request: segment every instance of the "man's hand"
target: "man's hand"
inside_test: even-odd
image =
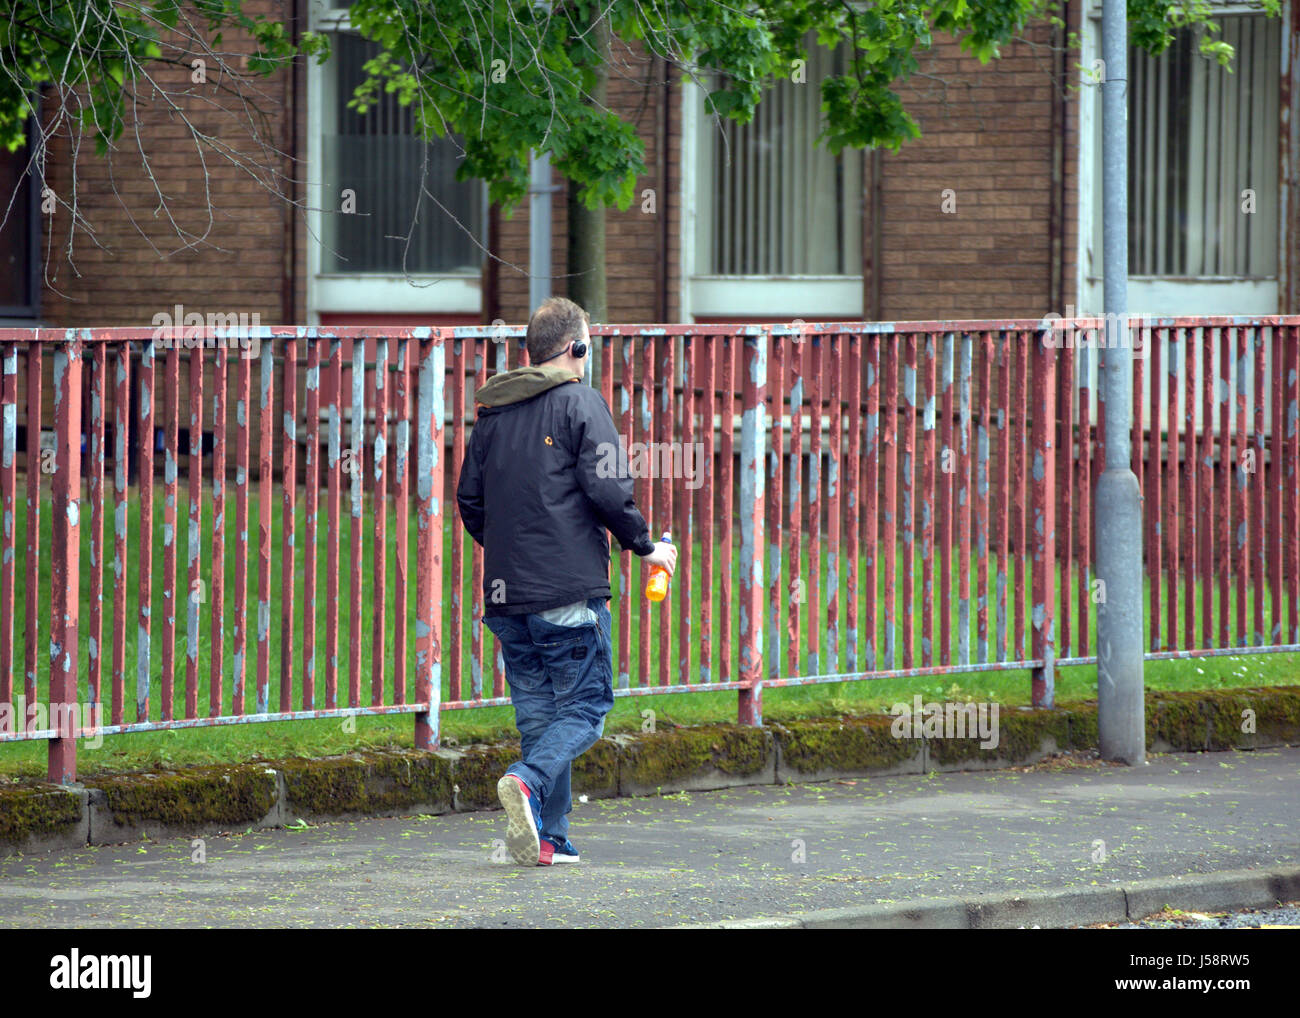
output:
[[[673,575],[678,553],[676,546],[670,543],[660,541],[655,544],[654,551],[642,557],[642,561],[652,566],[658,566],[664,569],[670,577]]]

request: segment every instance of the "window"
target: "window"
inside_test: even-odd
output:
[[[846,72],[847,46],[832,52],[817,46],[815,36],[810,34],[805,83],[783,79],[764,94],[749,125],[723,119],[721,129],[710,116],[702,119],[701,130],[711,172],[699,180],[712,194],[707,227],[700,232],[699,270],[709,275],[861,275],[861,219],[862,151],[846,148],[836,157],[814,142],[821,129],[821,80]]]
[[[1175,30],[1175,41],[1157,58],[1134,46],[1128,52],[1129,302],[1131,312],[1162,315],[1275,314],[1279,303],[1280,184],[1278,174],[1283,20],[1253,11],[1247,3],[1212,3],[1212,14],[1222,31],[1219,37],[1234,47],[1231,72],[1199,53],[1199,37],[1190,30]],[[1085,77],[1081,91],[1080,212],[1079,253],[1079,314],[1101,313],[1103,306],[1102,88]],[[1100,3],[1091,5],[1081,63],[1087,69],[1100,57]]]
[[[862,314],[862,223],[863,152],[847,146],[835,157],[817,139],[823,129],[821,83],[826,77],[850,73],[851,46],[844,42],[832,52],[818,45],[815,31],[805,38],[805,81],[783,78],[765,90],[748,125],[714,117],[705,112],[705,88],[693,88],[684,108],[686,146],[683,185],[687,212],[682,254],[686,263],[683,308],[689,320],[741,314],[751,318],[811,314],[824,318],[856,318]]]
[[[376,101],[364,115],[347,107],[355,88],[365,80],[364,63],[379,52],[379,46],[354,34],[340,33],[333,36],[331,60],[324,71],[333,76],[323,111],[322,168],[326,199],[322,228],[321,272],[343,274],[479,274],[483,252],[475,243],[484,233],[483,187],[479,181],[456,181],[460,145],[448,137],[425,142],[415,135],[413,106],[402,107],[395,95],[380,91]],[[355,212],[342,211],[347,191],[352,191]]]
[[[32,182],[32,175],[26,171],[31,156],[30,141],[33,134],[30,123],[27,133],[29,144],[12,153],[0,148],[0,238],[0,315],[21,318],[37,316],[40,292],[40,241],[39,192]]]
[[[1277,19],[1241,15],[1222,17],[1222,39],[1234,48],[1232,73],[1199,53],[1197,37],[1184,30],[1166,52],[1156,59],[1137,48],[1130,49],[1130,274],[1140,276],[1271,278],[1277,275],[1278,235],[1278,149],[1280,42]]]

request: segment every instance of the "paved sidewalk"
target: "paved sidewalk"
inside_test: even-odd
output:
[[[1300,864],[1300,747],[1273,750],[1153,756],[1147,766],[1132,768],[1076,759],[1008,770],[865,779],[813,785],[766,786],[575,804],[570,835],[584,856],[577,866],[530,869],[493,861],[493,840],[504,838],[505,818],[500,811],[439,817],[379,819],[208,838],[200,845],[183,840],[0,859],[0,927],[584,926],[672,926],[937,899],[1067,888],[1098,890],[1153,878],[1259,868],[1293,868]]]

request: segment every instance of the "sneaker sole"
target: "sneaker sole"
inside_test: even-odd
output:
[[[506,844],[511,855],[518,864],[535,867],[540,861],[540,838],[535,826],[529,801],[519,783],[513,776],[506,775],[499,780],[497,788],[498,797],[508,817]]]

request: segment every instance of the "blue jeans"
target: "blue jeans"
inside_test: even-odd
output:
[[[573,626],[554,625],[537,614],[486,617],[483,621],[500,642],[521,742],[522,760],[510,766],[506,772],[518,775],[541,804],[542,833],[563,841],[568,837],[568,813],[572,810],[570,764],[602,736],[605,717],[613,707],[611,621],[607,598],[592,598],[586,603],[596,620]]]

